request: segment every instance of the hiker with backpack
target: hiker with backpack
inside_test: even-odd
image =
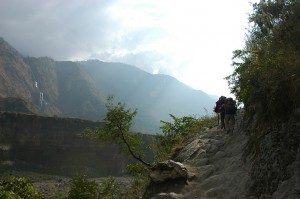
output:
[[[224,103],[225,103],[226,98],[225,96],[221,96],[217,102],[216,103],[216,107],[215,105],[214,112],[216,112],[218,115],[218,125],[219,123],[219,114],[221,117],[221,129],[225,129],[225,112],[224,108],[222,108]]]
[[[224,109],[225,115],[225,126],[227,130],[227,133],[232,133],[234,128],[235,120],[235,116],[237,109],[236,102],[231,98],[227,98],[222,108]]]

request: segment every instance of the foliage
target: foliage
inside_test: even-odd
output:
[[[145,177],[144,177],[140,179],[138,178],[134,178],[134,180],[130,188],[126,190],[126,191],[122,196],[122,198],[127,199],[138,199],[143,198],[143,195],[149,182],[149,178],[145,179]]]
[[[105,119],[106,125],[102,128],[98,128],[95,130],[86,129],[82,134],[83,136],[95,139],[104,142],[109,142],[115,144],[119,147],[120,151],[124,152],[128,154],[135,159],[139,161],[140,164],[136,164],[128,165],[128,170],[134,177],[134,182],[131,188],[127,190],[128,191],[122,195],[126,195],[126,198],[132,198],[132,194],[135,197],[142,196],[144,190],[147,183],[148,177],[149,168],[151,164],[146,162],[141,158],[145,157],[143,152],[145,148],[142,141],[140,133],[136,133],[130,132],[130,128],[132,123],[132,120],[137,113],[137,110],[126,109],[125,104],[121,103],[114,104],[113,101],[114,100],[113,96],[109,96],[107,106],[106,104],[107,112]],[[111,194],[112,183],[106,183],[106,188],[102,189],[102,192],[107,193],[108,189]],[[107,198],[114,198],[111,195]]]
[[[81,175],[75,175],[70,181],[71,187],[70,191],[68,193],[67,199],[94,199],[98,197],[98,193],[99,191],[97,182],[94,181],[90,181],[83,176]]]
[[[235,68],[234,73],[227,77],[231,90],[236,96],[238,100],[243,102],[249,115],[256,114],[259,125],[275,123],[287,119],[291,112],[300,105],[300,48],[300,2],[296,0],[283,1],[262,1],[253,5],[254,10],[250,17],[251,25],[245,49],[234,51],[233,60],[233,64]]]
[[[271,184],[269,178],[278,179],[273,176],[281,176],[287,165],[287,160],[280,167],[276,167],[271,175],[269,166],[279,164],[281,157],[274,152],[274,159],[268,162],[264,159],[267,152],[262,150],[265,144],[264,141],[269,136],[275,134],[278,139],[279,135],[275,133],[281,125],[289,119],[293,111],[300,106],[300,4],[300,0],[268,0],[253,4],[253,12],[249,18],[250,25],[245,48],[241,50],[234,51],[233,56],[233,65],[235,68],[234,72],[226,78],[232,91],[239,101],[243,102],[245,107],[245,113],[249,120],[254,122],[247,128],[249,137],[244,155],[248,158],[249,154],[254,159],[252,179],[256,182],[251,188],[253,194],[259,196],[263,194],[271,194],[283,179],[280,178],[275,182]],[[294,135],[282,136],[278,142],[272,141],[272,147],[268,150],[269,156],[271,151],[277,143],[281,143],[285,139],[291,141]],[[280,150],[287,150],[289,142],[281,146]],[[256,168],[259,165],[264,165],[265,173],[261,167]]]
[[[142,175],[142,172],[135,172],[136,174],[133,182],[131,186],[125,190],[118,190],[116,186],[115,178],[111,177],[105,179],[98,183],[94,180],[89,180],[85,177],[81,175],[76,175],[70,180],[71,188],[66,199],[94,199],[98,198],[105,199],[116,199],[123,198],[130,199],[141,198],[147,184],[146,175]],[[145,168],[145,165],[139,164],[141,168]],[[138,168],[134,167],[132,168]]]
[[[76,175],[70,180],[71,188],[66,199],[94,199],[98,198],[105,199],[115,199],[120,198],[120,196],[117,191],[116,189],[115,180],[113,177],[110,177],[101,181],[101,183],[98,183],[94,180],[88,180],[85,176],[81,175]]]
[[[233,60],[234,71],[230,76],[226,77],[229,83],[231,90],[236,96],[238,100],[244,103],[246,111],[246,115],[251,120],[255,114],[255,124],[250,132],[250,136],[260,139],[250,139],[255,143],[247,143],[251,148],[255,149],[259,148],[259,141],[269,132],[268,128],[288,119],[293,110],[300,106],[300,10],[300,2],[296,0],[273,1],[269,1],[263,1],[253,4],[253,12],[250,16],[249,20],[252,24],[249,30],[248,38],[244,49],[234,51]],[[256,150],[249,149],[250,153],[256,153]]]
[[[107,199],[116,199],[120,197],[118,196],[115,184],[115,179],[113,177],[109,177],[108,179],[102,181],[101,185],[100,186],[100,195],[101,197],[98,198]]]
[[[189,134],[189,132],[193,127],[196,121],[193,117],[187,116],[180,118],[177,117],[171,114],[169,114],[170,116],[173,120],[173,122],[166,122],[161,120],[162,125],[161,128],[163,134],[162,135],[158,135],[156,136],[157,140],[157,142],[154,147],[156,151],[156,158],[155,156],[156,161],[160,161],[168,158],[171,153],[176,146],[177,145],[182,142],[185,136]]]
[[[0,198],[4,198],[21,199],[43,199],[44,197],[41,193],[35,192],[33,185],[25,178],[19,178],[14,176],[10,176],[0,181]]]
[[[149,182],[149,167],[146,166],[146,165],[139,163],[135,164],[131,164],[127,166],[127,169],[129,172],[133,177],[133,181],[131,182],[131,186],[121,193],[118,193],[122,195],[118,198],[131,199],[133,199],[142,198],[145,190]]]
[[[151,165],[142,159],[144,156],[142,139],[140,139],[141,133],[136,133],[130,132],[130,126],[131,128],[133,118],[137,115],[137,110],[126,109],[125,104],[120,102],[115,105],[113,101],[114,97],[110,95],[107,99],[108,103],[106,104],[107,112],[105,119],[107,121],[106,125],[102,128],[97,128],[96,130],[92,130],[88,129],[84,131],[82,135],[86,137],[95,138],[99,140],[104,141],[110,142],[118,145],[120,150],[121,151],[129,154],[129,155],[143,164],[147,166]]]
[[[153,147],[156,152],[156,158],[155,156],[156,161],[166,160],[171,155],[175,148],[179,147],[187,139],[191,137],[196,133],[202,128],[206,126],[212,126],[216,124],[216,117],[203,117],[199,119],[195,117],[189,116],[185,116],[180,118],[170,114],[170,116],[173,120],[173,122],[168,122],[162,121],[160,122],[164,124],[161,127],[163,134],[161,135],[157,135],[156,138],[157,139],[156,143]]]
[[[141,198],[146,187],[149,181],[149,168],[153,165],[143,160],[145,147],[142,142],[141,135],[142,134],[129,132],[133,118],[137,115],[137,110],[127,109],[123,103],[114,104],[113,101],[114,100],[113,96],[109,96],[107,100],[108,102],[106,106],[107,110],[105,119],[106,123],[104,127],[93,130],[88,129],[83,132],[82,135],[102,142],[108,142],[116,144],[122,152],[125,152],[138,161],[138,163],[129,165],[127,169],[134,176],[134,181],[131,188],[121,195],[126,198]],[[164,124],[161,128],[164,134],[160,135],[157,135],[156,143],[151,147],[156,151],[156,161],[160,161],[165,160],[178,145],[183,143],[186,138],[190,137],[205,126],[211,126],[216,124],[216,118],[202,117],[204,118],[196,119],[195,117],[187,116],[180,118],[174,116],[170,113],[170,117],[174,120],[171,122],[160,121]],[[104,190],[113,188],[109,182]]]

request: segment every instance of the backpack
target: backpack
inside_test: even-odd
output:
[[[235,114],[237,110],[236,104],[234,100],[232,98],[228,98],[225,105],[224,104],[225,109],[225,113],[228,114]]]
[[[220,113],[222,108],[222,105],[225,103],[226,97],[223,96],[222,95],[216,103],[216,107],[215,105],[214,112],[216,113]]]

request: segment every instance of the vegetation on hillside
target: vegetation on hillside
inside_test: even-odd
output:
[[[214,126],[217,122],[217,117],[212,117],[204,116],[200,118],[189,116],[185,116],[180,118],[173,115],[174,114],[169,114],[173,121],[174,122],[170,122],[160,121],[163,125],[161,126],[162,134],[156,135],[156,141],[153,147],[156,156],[155,159],[156,162],[162,161],[168,159],[174,152],[177,148],[181,148],[186,142],[189,138],[193,138],[195,134],[199,132],[203,127],[207,127]]]
[[[263,124],[270,124],[287,119],[291,112],[296,108],[300,106],[300,16],[300,2],[297,0],[286,0],[282,1],[269,0],[253,4],[253,12],[249,18],[250,26],[245,47],[244,49],[234,51],[233,60],[233,65],[235,68],[233,74],[227,77],[231,90],[235,95],[239,101],[243,102],[248,114],[256,114],[258,123]]]
[[[297,0],[274,1],[262,1],[253,5],[253,12],[249,18],[250,26],[245,47],[244,49],[234,51],[233,59],[234,73],[227,77],[232,93],[234,93],[238,100],[244,103],[247,116],[251,119],[255,114],[255,124],[251,139],[257,141],[263,138],[263,136],[269,132],[270,127],[277,128],[280,123],[286,121],[294,110],[300,106],[300,10],[300,2]],[[258,146],[251,146],[250,153],[256,153]]]
[[[252,166],[249,174],[253,182],[249,187],[249,194],[258,198],[262,196],[271,196],[277,189],[280,183],[289,178],[288,165],[295,160],[300,144],[300,139],[295,130],[291,129],[285,129],[284,123],[288,121],[295,110],[300,107],[300,0],[268,0],[253,4],[253,13],[249,16],[250,27],[244,49],[234,51],[233,58],[233,65],[235,68],[234,73],[227,77],[232,93],[235,94],[238,100],[244,103],[245,108],[245,112],[249,122],[247,129],[249,137],[245,151],[245,157],[252,157]]]

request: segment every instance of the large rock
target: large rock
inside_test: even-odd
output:
[[[173,192],[169,193],[162,193],[158,194],[155,196],[150,199],[182,199],[182,198],[181,194],[177,194]]]
[[[161,162],[152,167],[150,174],[150,179],[151,177],[152,182],[157,183],[161,183],[170,180],[182,180],[186,181],[188,176],[188,172],[187,170],[182,163],[173,161],[174,160],[166,160],[168,161]]]

